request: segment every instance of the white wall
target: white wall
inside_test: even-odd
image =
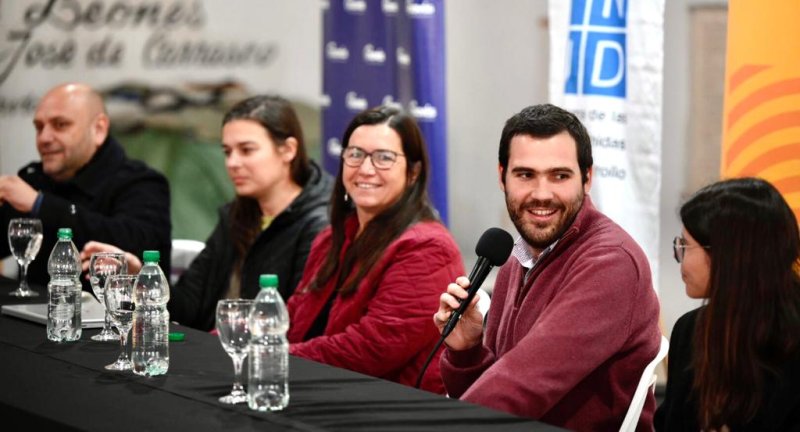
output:
[[[474,259],[474,245],[485,229],[492,226],[513,229],[507,214],[502,193],[499,188],[497,170],[497,153],[500,134],[506,120],[527,105],[547,102],[548,56],[548,41],[547,30],[541,23],[547,16],[547,1],[508,1],[460,0],[446,3],[447,85],[450,227],[463,252],[465,260],[469,263]]]
[[[727,5],[727,0],[667,0],[665,14],[664,97],[662,139],[661,239],[660,282],[660,293],[664,330],[669,334],[676,320],[684,313],[699,306],[702,302],[687,298],[680,274],[679,266],[674,260],[671,250],[672,239],[681,232],[681,226],[677,211],[684,198],[682,195],[687,191],[690,164],[688,159],[690,97],[690,64],[689,60],[690,40],[690,11],[692,7],[704,5]]]
[[[671,243],[674,236],[680,233],[680,223],[677,216],[677,212],[681,199],[680,195],[685,188],[686,173],[684,164],[688,131],[688,97],[690,65],[688,63],[688,12],[685,0],[666,1],[665,10],[665,27],[664,80],[662,140],[662,168],[660,241],[661,245],[659,285],[664,331],[669,335],[676,320],[685,312],[693,308],[684,290],[680,275],[679,266],[674,260],[671,250]]]

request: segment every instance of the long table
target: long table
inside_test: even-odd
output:
[[[364,375],[295,357],[290,357],[290,405],[279,413],[260,413],[249,410],[246,405],[226,406],[216,400],[230,391],[233,377],[233,364],[214,335],[173,324],[170,330],[186,333],[185,342],[170,342],[170,370],[165,376],[146,378],[127,372],[108,372],[102,367],[116,360],[119,347],[117,342],[94,342],[88,339],[99,330],[84,330],[81,341],[59,344],[46,340],[45,326],[0,314],[0,417],[4,425],[37,426],[57,430],[101,430],[105,431],[181,429],[193,432],[226,430],[313,431],[516,431],[561,430],[548,425]],[[2,277],[0,281],[0,303],[45,302],[46,296],[23,301],[7,295],[17,284]]]

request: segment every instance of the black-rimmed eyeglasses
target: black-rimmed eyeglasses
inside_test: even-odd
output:
[[[375,168],[384,170],[389,169],[396,163],[398,157],[405,157],[405,155],[389,150],[376,150],[372,152],[367,152],[362,148],[353,146],[349,146],[343,150],[341,157],[346,165],[356,168],[361,166],[367,157],[371,158],[371,163]]]
[[[679,263],[682,263],[685,253],[685,249],[692,247],[699,247],[705,249],[710,249],[710,246],[696,245],[689,245],[686,241],[682,236],[676,236],[673,241],[673,251],[675,260]]]

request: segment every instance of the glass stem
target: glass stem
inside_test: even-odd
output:
[[[30,262],[25,262],[24,264],[20,264],[21,273],[20,280],[20,289],[24,291],[28,291],[27,276],[27,271],[29,263]]]
[[[102,331],[104,333],[106,333],[111,332],[111,322],[110,315],[107,309],[105,309],[104,320],[104,327]]]
[[[242,368],[244,357],[237,355],[232,357],[233,362],[234,366],[234,382],[232,392],[238,392],[236,391],[243,392],[244,390],[241,381]]]
[[[120,342],[121,350],[119,358],[119,361],[124,361],[128,359],[128,357],[125,349],[127,341],[128,336],[128,332],[123,332],[122,330],[118,328],[118,329],[120,333]]]

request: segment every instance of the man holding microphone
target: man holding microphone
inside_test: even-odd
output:
[[[659,306],[645,255],[632,238],[614,222],[593,207],[589,194],[593,172],[590,137],[576,116],[553,105],[537,105],[526,108],[507,121],[500,142],[498,174],[510,217],[520,235],[514,246],[511,257],[499,271],[485,329],[474,299],[446,341],[447,348],[441,359],[441,373],[450,396],[575,430],[619,430],[643,370],[659,350],[661,334],[658,326]],[[470,280],[460,276],[442,295],[434,320],[441,332],[460,300],[466,298]],[[655,401],[650,394],[640,418],[638,429],[651,430]]]

